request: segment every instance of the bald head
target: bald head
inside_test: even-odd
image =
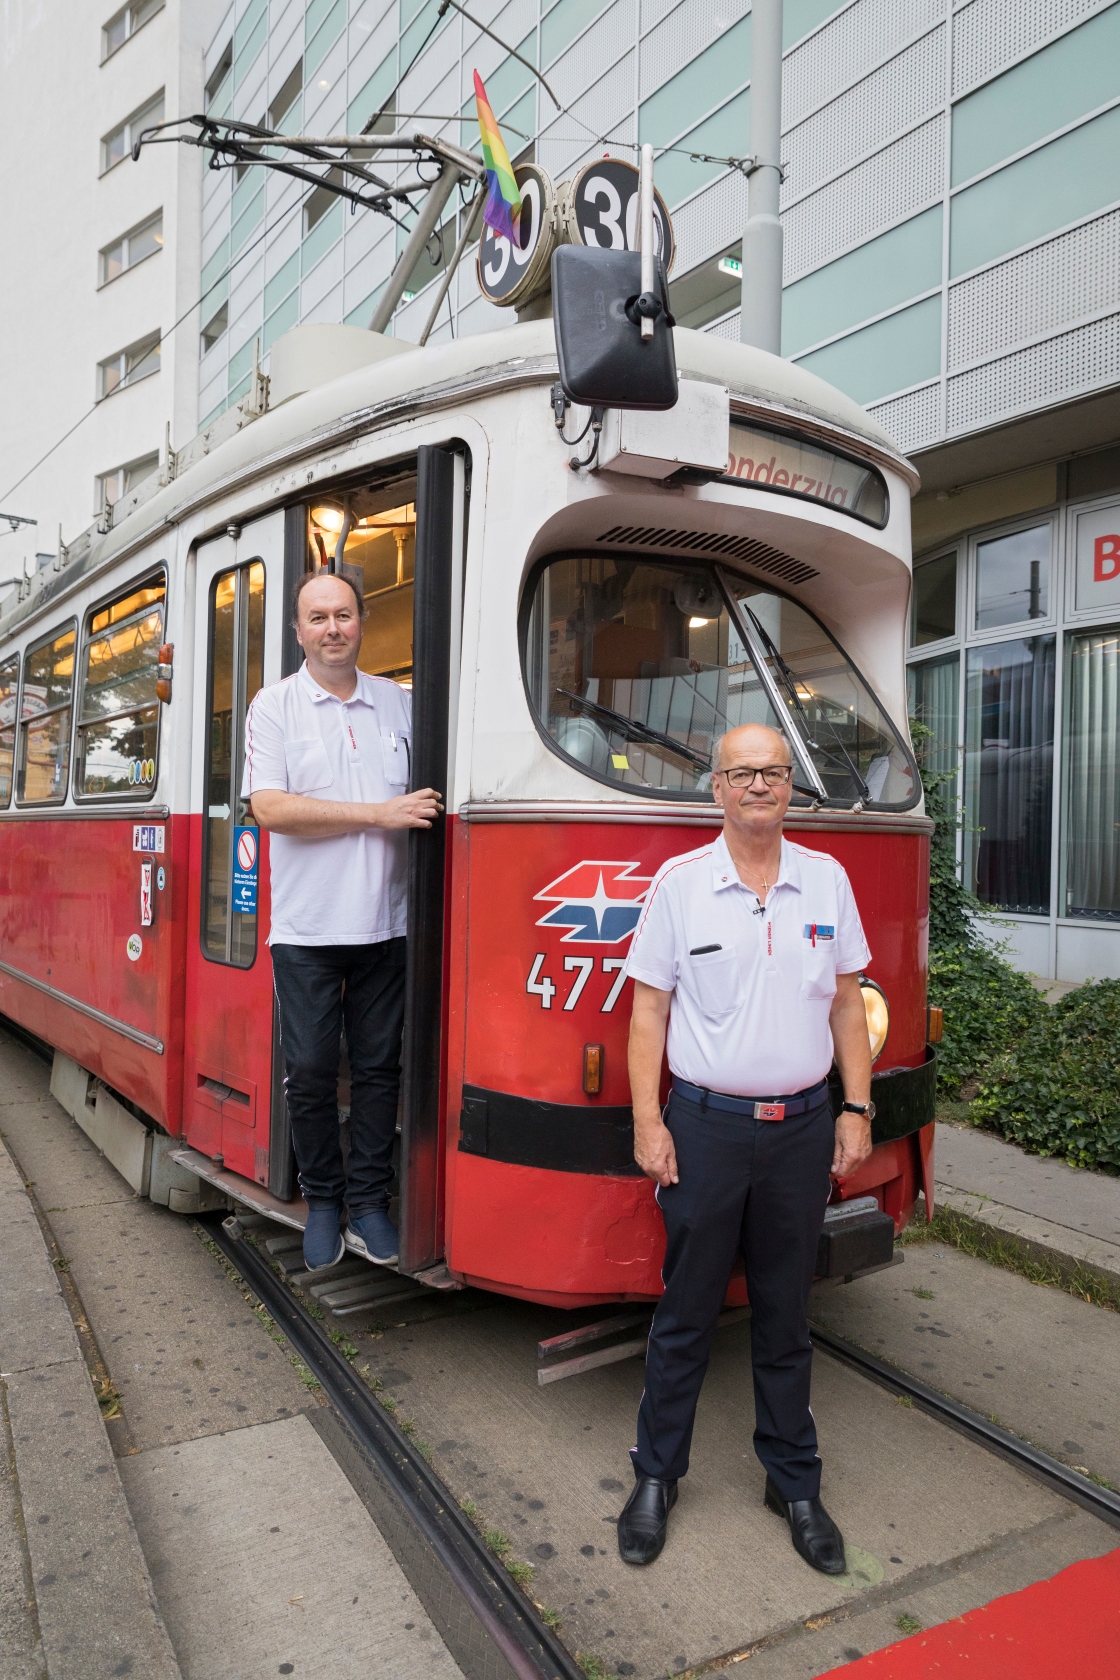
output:
[[[792,755],[787,738],[779,730],[760,724],[749,724],[728,730],[716,740],[713,758],[714,769],[724,769],[735,765],[748,764],[760,767],[770,764],[792,763]]]

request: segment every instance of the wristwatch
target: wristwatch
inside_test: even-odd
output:
[[[875,1103],[871,1101],[865,1104],[861,1104],[845,1101],[842,1106],[842,1112],[850,1112],[862,1115],[869,1121],[873,1121],[877,1112]]]

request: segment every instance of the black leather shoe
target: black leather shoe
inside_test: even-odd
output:
[[[665,1543],[668,1514],[677,1499],[677,1482],[641,1475],[618,1520],[618,1544],[621,1558],[631,1565],[645,1565],[657,1559]]]
[[[789,1525],[794,1548],[812,1568],[829,1575],[843,1575],[847,1568],[842,1534],[819,1498],[791,1501],[784,1499],[768,1475],[766,1479],[764,1502],[768,1509],[784,1518]]]

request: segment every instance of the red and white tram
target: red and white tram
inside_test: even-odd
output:
[[[663,1235],[651,1185],[632,1164],[625,1049],[630,1002],[621,967],[649,878],[665,858],[715,836],[708,767],[712,737],[743,720],[779,721],[794,743],[799,787],[787,828],[800,842],[834,853],[849,871],[874,956],[868,975],[869,1021],[877,1038],[875,1152],[842,1196],[871,1196],[901,1225],[922,1185],[931,1199],[933,1076],[925,997],[929,828],[907,735],[903,651],[909,589],[911,468],[859,407],[804,371],[759,351],[678,328],[682,401],[665,415],[628,415],[625,439],[592,471],[571,465],[549,399],[557,365],[552,323],[545,319],[423,350],[342,328],[295,329],[302,355],[275,355],[272,399],[226,416],[54,563],[0,619],[0,1011],[57,1047],[55,1087],[143,1190],[184,1209],[198,1180],[301,1224],[278,1058],[269,954],[268,841],[239,797],[245,710],[255,691],[297,668],[288,605],[296,577],[335,555],[359,577],[369,609],[361,665],[413,686],[414,726],[398,779],[447,789],[447,823],[410,838],[409,958],[400,1155],[401,1268],[563,1306],[658,1296]],[[693,470],[690,428],[715,407],[727,429],[727,469]],[[353,370],[288,396],[276,370],[353,358]]]

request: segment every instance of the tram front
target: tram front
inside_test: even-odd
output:
[[[650,880],[665,859],[709,842],[721,822],[711,797],[711,747],[722,731],[750,721],[782,727],[793,746],[796,790],[786,831],[804,845],[834,854],[849,873],[873,955],[864,983],[875,1068],[874,1154],[837,1195],[873,1198],[901,1229],[923,1184],[930,1197],[934,1074],[926,1017],[929,831],[905,716],[904,635],[910,585],[910,498],[917,476],[859,407],[803,370],[745,346],[678,329],[681,400],[669,414],[626,416],[624,445],[588,469],[558,440],[543,381],[506,395],[487,418],[492,446],[485,487],[481,560],[464,601],[464,650],[477,638],[476,679],[464,685],[458,741],[469,746],[469,774],[456,779],[447,974],[445,1232],[447,1262],[455,1276],[490,1289],[565,1306],[659,1295],[663,1232],[650,1183],[633,1163],[626,1053],[631,991],[623,966]],[[513,329],[527,353],[552,333],[544,323]],[[714,414],[727,461],[709,459]]]

